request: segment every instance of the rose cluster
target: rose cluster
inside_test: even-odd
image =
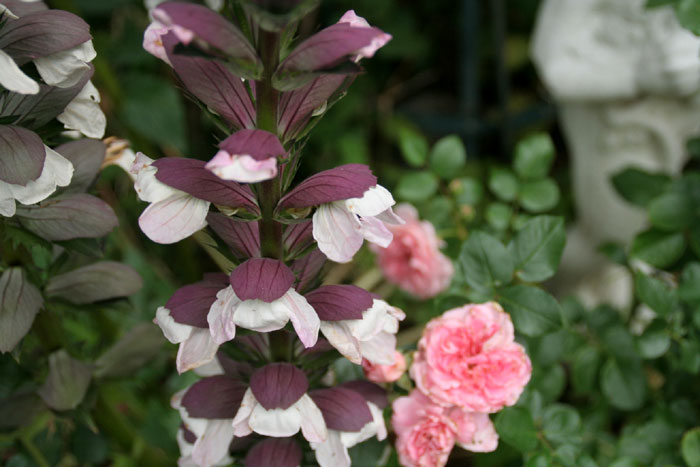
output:
[[[417,386],[408,396],[397,398],[393,404],[393,425],[397,435],[397,448],[402,466],[441,466],[445,464],[455,443],[470,451],[483,452],[495,450],[499,439],[488,415],[516,403],[531,375],[531,363],[522,346],[514,341],[514,328],[509,315],[494,301],[482,304],[476,304],[450,310],[428,323],[419,342],[410,373]]]
[[[246,15],[236,21],[198,4],[174,2],[160,3],[150,11],[152,22],[144,34],[144,48],[170,66],[187,92],[200,101],[225,131],[210,161],[187,158],[153,158],[124,149],[111,161],[130,172],[138,198],[149,204],[138,219],[142,231],[153,241],[164,244],[175,243],[203,230],[231,266],[226,272],[206,274],[201,281],[183,286],[156,313],[155,320],[168,340],[179,345],[176,361],[178,372],[193,370],[203,378],[174,396],[172,403],[184,420],[178,438],[181,449],[180,465],[214,466],[242,460],[246,466],[296,466],[312,455],[321,466],[350,466],[349,448],[371,437],[387,437],[382,410],[388,404],[384,389],[366,380],[336,382],[329,365],[342,356],[355,364],[396,365],[396,334],[404,313],[370,292],[350,284],[320,284],[325,261],[349,262],[365,240],[384,247],[393,241],[390,226],[404,223],[393,211],[394,199],[365,165],[350,164],[319,172],[293,185],[305,137],[325,111],[343,95],[361,69],[359,60],[370,57],[392,38],[349,10],[338,22],[295,44],[288,42],[312,2],[291,1],[269,11],[259,2],[242,2]]]

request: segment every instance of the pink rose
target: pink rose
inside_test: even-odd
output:
[[[420,341],[410,373],[418,388],[437,403],[448,406],[454,405],[476,412],[494,413],[506,406],[515,404],[531,376],[531,363],[522,346],[514,342],[513,326],[509,316],[495,301],[477,305],[469,305],[451,310],[429,322]]]
[[[437,236],[433,225],[427,221],[420,221],[416,210],[412,205],[402,204],[395,209],[396,214],[404,220],[405,224],[387,226],[393,235],[393,240],[387,248],[372,247],[378,256],[378,262],[385,276],[403,289],[420,298],[428,298],[436,295],[444,290],[449,286],[454,270],[451,261],[440,252],[441,241]]]
[[[392,423],[397,436],[396,444],[401,465],[409,467],[437,467],[444,466],[455,443],[468,450],[483,452],[496,450],[498,442],[498,436],[487,414],[471,412],[456,407],[448,408],[436,404],[418,390],[413,390],[409,396],[399,398],[394,401]]]
[[[363,359],[362,364],[365,376],[367,379],[376,383],[385,383],[397,381],[402,376],[406,370],[406,362],[405,358],[401,352],[395,350],[394,357],[394,363],[389,365],[375,364],[366,359]]]

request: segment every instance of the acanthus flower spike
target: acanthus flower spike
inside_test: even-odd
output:
[[[331,260],[341,263],[348,262],[361,247],[364,239],[383,247],[388,246],[393,237],[391,233],[384,224],[402,224],[403,220],[394,214],[392,208],[395,202],[390,192],[378,184],[368,167],[360,164],[348,164],[315,174],[302,182],[279,201],[278,209],[311,207],[317,206],[312,218],[313,226],[313,236],[320,250]]]
[[[310,442],[322,442],[327,438],[328,432],[322,412],[307,393],[309,383],[303,371],[289,363],[271,363],[259,369],[251,376],[250,386],[246,391],[238,411],[233,421],[234,432],[236,436],[245,436],[253,432],[269,437],[291,437],[300,430],[305,438]]]
[[[221,344],[234,338],[236,326],[260,332],[268,332],[281,329],[291,320],[298,337],[307,348],[313,346],[317,341],[320,322],[315,310],[308,303],[293,287],[294,274],[282,261],[266,258],[252,258],[239,265],[230,275],[230,285],[217,293],[217,299],[210,309],[207,318],[212,336],[217,343]]]
[[[214,360],[219,346],[211,336],[206,318],[209,309],[216,299],[216,294],[228,281],[228,277],[224,274],[208,274],[199,282],[178,289],[163,307],[159,307],[154,321],[159,325],[165,336],[170,342],[180,344],[176,362],[179,373],[202,366]]]
[[[254,129],[244,129],[234,133],[219,144],[220,149],[212,160],[207,163],[205,167],[223,180],[231,180],[243,183],[254,183],[274,178],[277,174],[277,158],[287,153],[275,135],[267,131]]]

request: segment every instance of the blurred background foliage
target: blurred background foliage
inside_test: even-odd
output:
[[[344,163],[368,163],[398,201],[412,202],[445,240],[448,257],[457,258],[470,231],[477,227],[506,246],[534,215],[558,215],[573,219],[566,149],[556,124],[554,109],[537,78],[527,52],[539,0],[439,0],[419,2],[406,0],[325,0],[300,28],[301,34],[313,33],[315,25],[331,25],[349,8],[392,35],[394,39],[371,60],[364,62],[366,73],[358,77],[345,98],[319,122],[308,141],[299,177]],[[141,209],[128,176],[118,168],[107,167],[94,189],[119,215],[120,226],[107,240],[105,256],[131,265],[141,274],[145,287],[128,301],[109,302],[88,314],[66,309],[60,325],[73,343],[72,355],[101,355],[115,339],[126,337],[132,351],[124,353],[121,365],[128,378],[107,379],[92,387],[83,405],[67,416],[45,413],[10,436],[0,433],[0,464],[12,467],[58,465],[173,465],[178,455],[175,434],[180,420],[168,403],[171,395],[197,378],[192,374],[174,374],[174,348],[158,334],[138,334],[138,324],[148,322],[177,287],[200,279],[203,273],[218,268],[194,237],[167,247],[150,242],[136,226]],[[634,405],[609,398],[596,389],[599,371],[615,376],[621,365],[639,370],[641,361],[627,345],[636,346],[618,312],[604,307],[587,314],[577,302],[568,299],[561,304],[565,327],[545,330],[525,339],[535,367],[532,383],[517,407],[505,411],[495,420],[503,441],[497,453],[481,456],[455,449],[453,465],[523,465],[521,452],[532,453],[527,465],[588,465],[586,457],[611,462],[623,454],[616,466],[653,465],[656,453],[674,452],[658,462],[680,463],[677,452],[682,430],[698,424],[696,401],[678,397],[674,403],[648,409],[620,431],[625,416],[609,408],[636,409],[645,401],[645,394],[631,393]],[[91,26],[97,55],[94,78],[108,121],[107,135],[123,138],[151,157],[182,156],[210,160],[222,135],[197,106],[180,93],[170,68],[141,49],[143,32],[150,20],[141,0],[49,0],[48,5],[80,14]],[[350,265],[331,265],[330,280],[352,282],[378,292],[408,313],[398,342],[408,351],[420,335],[422,325],[448,308],[477,297],[463,295],[465,277],[456,277],[454,288],[436,300],[420,301],[384,282],[370,252],[364,249]],[[8,354],[0,356],[0,399],[15,391],[25,371]],[[354,465],[371,466],[383,448],[379,443],[366,443],[353,451]],[[647,359],[661,358],[672,346],[656,334],[643,343]],[[686,370],[699,371],[698,350],[679,350],[688,337],[677,339],[672,352],[685,352]],[[624,250],[610,246],[611,257],[627,264]],[[670,390],[686,393],[681,375]],[[692,321],[687,303],[680,322]],[[358,368],[335,368],[339,374],[358,372]],[[671,352],[658,366],[674,365]],[[673,271],[680,271],[694,259],[686,258]],[[700,433],[689,440],[700,445]]]

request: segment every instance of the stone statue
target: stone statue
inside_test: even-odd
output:
[[[589,304],[605,301],[625,306],[630,300],[631,282],[612,267],[602,270],[606,261],[594,251],[604,241],[627,242],[644,227],[646,216],[642,210],[628,204],[617,195],[610,181],[611,175],[629,166],[669,173],[678,173],[686,159],[685,141],[700,131],[700,39],[680,26],[672,9],[666,6],[647,11],[644,0],[544,0],[539,12],[532,45],[532,58],[545,85],[557,103],[561,124],[569,147],[574,195],[577,211],[577,222],[570,234],[561,269],[561,281],[555,286],[562,292],[580,291]]]

